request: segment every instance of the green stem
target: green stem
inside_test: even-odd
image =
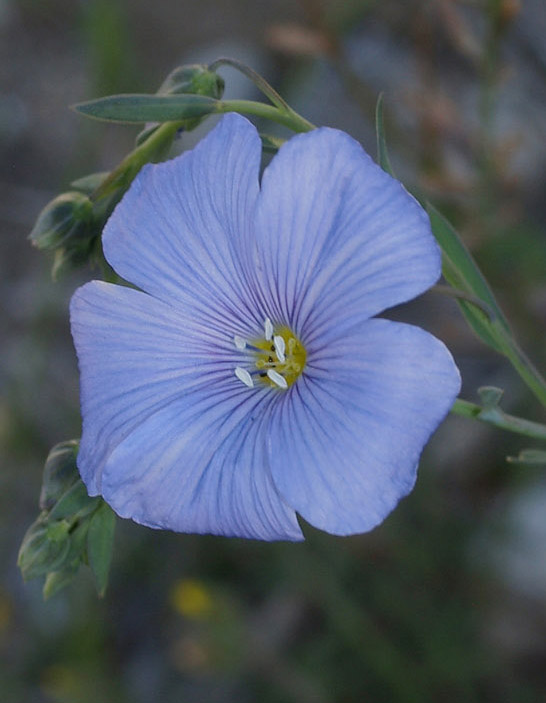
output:
[[[499,428],[535,439],[546,441],[546,426],[542,424],[531,421],[504,413],[499,407],[485,408],[477,404],[461,399],[457,399],[451,409],[451,413],[472,419],[476,419]]]
[[[216,107],[216,111],[220,113],[236,112],[249,114],[276,122],[288,128],[297,133],[308,132],[316,128],[315,126],[290,108],[288,112],[277,107],[268,105],[264,103],[244,100],[229,100],[227,101],[219,101]]]
[[[293,112],[291,108],[277,91],[260,75],[247,65],[235,59],[221,57],[208,66],[209,70],[215,72],[217,68],[223,65],[227,65],[233,67],[252,81],[264,95],[270,99],[273,104],[283,111],[288,113]]]
[[[157,127],[144,142],[127,155],[122,161],[103,181],[90,197],[95,202],[119,189],[119,198],[143,165],[153,160],[171,143],[177,131],[186,124],[184,120],[166,122]],[[217,101],[216,108],[217,113],[238,112],[250,114],[274,121],[287,127],[295,132],[305,132],[310,131],[316,127],[287,106],[277,107],[258,102],[242,100],[233,100],[229,101]]]
[[[164,149],[169,146],[177,131],[184,125],[184,121],[174,121],[161,124],[145,141],[126,156],[120,163],[105,179],[92,194],[90,198],[95,202],[118,188],[120,184],[129,184],[144,164],[154,159]],[[120,196],[124,193],[122,189]]]
[[[274,105],[276,109],[272,110],[270,106],[261,103],[249,101],[224,101],[219,109],[220,113],[232,111],[245,112],[270,119],[286,126],[296,132],[305,132],[310,131],[316,127],[296,113],[275,89],[259,74],[245,64],[234,59],[222,57],[209,65],[209,70],[214,71],[221,65],[229,65],[248,77]]]

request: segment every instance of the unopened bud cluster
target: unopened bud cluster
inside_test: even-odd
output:
[[[79,476],[76,461],[79,442],[72,440],[55,446],[51,451],[45,464],[40,502],[41,513],[25,534],[18,556],[18,565],[25,581],[45,575],[44,597],[49,598],[70,582],[82,564],[90,564],[94,573],[99,593],[104,593],[110,561],[115,519],[109,507],[99,497],[91,498]]]

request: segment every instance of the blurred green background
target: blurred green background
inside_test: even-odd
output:
[[[308,120],[347,130],[374,153],[373,111],[378,91],[385,91],[388,137],[395,170],[416,193],[428,196],[453,219],[487,275],[524,346],[540,368],[546,369],[546,200],[546,13],[543,0],[346,0],[220,0],[145,2],[141,0],[0,0],[0,333],[1,337],[0,400],[0,701],[8,703],[173,703],[232,702],[371,703],[541,701],[546,697],[546,483],[545,470],[506,464],[505,457],[533,443],[450,416],[424,452],[417,488],[376,531],[344,540],[304,527],[308,542],[297,546],[162,533],[119,521],[111,583],[104,600],[97,600],[89,571],[81,573],[69,589],[44,604],[38,582],[23,584],[15,564],[19,542],[36,514],[43,462],[52,444],[79,435],[77,365],[69,334],[67,305],[74,288],[93,274],[83,269],[53,285],[48,256],[31,249],[26,237],[40,208],[73,179],[90,172],[111,169],[131,147],[137,130],[88,122],[67,109],[68,104],[113,92],[154,92],[168,72],[179,64],[233,56],[259,70]],[[391,315],[423,324],[449,344],[464,374],[463,396],[474,401],[480,384],[505,388],[504,409],[544,422],[546,417],[509,367],[470,334],[453,303],[431,294]],[[227,95],[254,98],[253,87],[226,68]]]

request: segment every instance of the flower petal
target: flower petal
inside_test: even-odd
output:
[[[312,354],[306,370],[286,395],[283,403],[278,405],[269,429],[271,437],[270,458],[274,483],[288,503],[313,525],[334,534],[343,535],[367,531],[377,525],[413,487],[420,453],[429,437],[449,410],[460,387],[460,377],[450,354],[441,342],[419,328],[380,319],[366,321],[358,331]]]
[[[375,164],[358,143],[343,132],[322,127],[308,134],[295,136],[282,147],[264,173],[257,213],[257,238],[265,286],[272,301],[271,317],[290,325],[305,343],[321,335],[324,340],[338,336],[342,330],[359,323],[389,307],[406,301],[423,292],[439,278],[441,266],[440,251],[431,233],[427,215],[414,198],[396,181]]]
[[[200,324],[198,320],[185,318],[182,312],[144,293],[125,287],[94,281],[77,290],[71,301],[71,327],[79,359],[83,429],[79,458],[82,475],[91,492],[100,491],[102,470],[108,455],[143,419],[197,385],[231,377],[235,358],[230,340]]]
[[[302,536],[294,511],[287,506],[272,483],[267,456],[267,424],[272,396],[265,390],[253,393],[240,383],[240,389],[230,394],[223,388],[207,393],[195,392],[152,415],[119,445],[110,456],[104,468],[102,494],[119,515],[152,527],[170,529],[183,532],[207,533],[267,540],[301,540]]]
[[[261,155],[261,143],[255,128],[247,119],[235,114],[229,114],[192,150],[170,161],[156,165],[145,165],[108,221],[103,234],[103,245],[106,258],[118,274],[147,292],[165,301],[182,306],[214,324],[226,325],[232,334],[249,334],[264,322],[256,316],[256,308],[252,305],[253,293],[245,288],[245,278],[240,274],[245,265],[241,255],[247,250],[258,189],[258,177]],[[249,324],[249,318],[254,318],[254,324]]]
[[[77,464],[91,495],[101,494],[123,516],[151,526],[187,531],[237,535],[265,539],[302,539],[294,513],[284,503],[272,484],[265,451],[265,433],[258,430],[266,421],[267,405],[273,398],[264,387],[250,392],[232,373],[239,354],[231,340],[159,300],[137,290],[94,281],[77,290],[71,302],[71,324],[80,364],[83,430]]]

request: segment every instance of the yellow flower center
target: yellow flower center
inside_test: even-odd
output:
[[[254,387],[254,379],[257,379],[271,387],[286,390],[295,382],[302,372],[306,361],[306,351],[304,346],[288,327],[282,326],[275,330],[270,319],[266,317],[264,325],[264,336],[248,342],[236,335],[234,341],[236,347],[242,352],[250,353],[251,356],[247,357],[250,367],[237,366],[234,371],[237,378],[250,388]]]
[[[300,340],[286,327],[281,327],[274,336],[272,340],[262,339],[255,340],[251,343],[256,349],[264,351],[255,352],[256,358],[255,365],[259,372],[259,377],[270,386],[279,387],[279,383],[274,381],[267,372],[271,369],[285,379],[287,387],[291,386],[300,375],[305,365],[306,357],[306,351]]]

